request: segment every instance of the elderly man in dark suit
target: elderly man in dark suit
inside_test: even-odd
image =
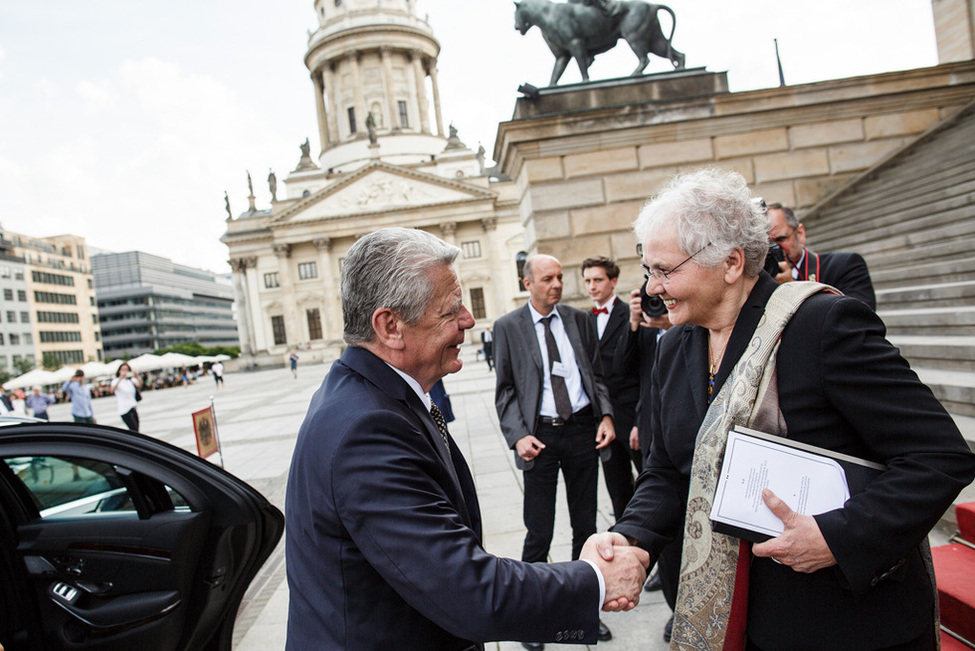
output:
[[[331,369],[312,401],[298,435],[287,487],[287,566],[290,595],[287,648],[291,650],[320,649],[383,650],[401,648],[443,650],[480,649],[483,641],[504,639],[593,643],[598,639],[598,609],[619,610],[635,606],[648,558],[645,554],[619,556],[622,546],[611,564],[602,559],[613,555],[612,545],[586,546],[578,562],[533,565],[490,555],[481,545],[481,516],[471,473],[428,392],[439,379],[462,368],[458,350],[475,321],[462,302],[461,290],[453,265],[460,250],[420,230],[393,228],[362,236],[346,254],[341,281],[345,341],[350,345]],[[620,535],[612,544],[626,543]]]
[[[563,271],[559,260],[549,255],[534,255],[525,262],[523,283],[530,294],[530,302],[495,322],[496,406],[503,435],[515,453],[516,463],[524,472],[524,521],[527,531],[521,560],[532,562],[546,562],[553,534],[557,480],[560,468],[564,479],[572,529],[572,558],[578,558],[586,539],[596,531],[598,451],[606,448],[615,437],[611,405],[602,377],[595,326],[587,313],[561,304]],[[601,624],[600,640],[611,639],[610,630]]]
[[[859,299],[872,309],[876,309],[876,298],[866,262],[859,254],[850,252],[836,252],[819,254],[805,247],[806,237],[804,228],[792,210],[778,203],[768,205],[767,213],[769,221],[769,241],[782,247],[787,259],[780,264],[781,272],[774,278],[780,283],[795,281],[815,281],[831,285],[846,295]]]
[[[620,270],[615,261],[603,256],[587,258],[581,265],[581,271],[587,292],[594,303],[591,317],[596,326],[599,341],[598,347],[604,378],[613,408],[614,429],[620,433],[608,446],[609,454],[602,459],[603,476],[613,505],[614,516],[619,519],[633,494],[634,476],[631,464],[635,465],[637,474],[641,468],[639,451],[630,451],[627,435],[634,426],[635,412],[639,398],[640,380],[638,373],[624,373],[616,366],[614,358],[619,342],[628,329],[627,325],[630,317],[628,304],[616,298],[615,292],[618,282]]]

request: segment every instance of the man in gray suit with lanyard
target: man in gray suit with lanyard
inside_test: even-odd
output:
[[[525,262],[523,284],[530,294],[530,303],[500,318],[495,324],[496,405],[503,434],[516,456],[516,463],[524,472],[524,521],[527,531],[522,556],[524,562],[546,562],[554,529],[556,489],[560,468],[564,479],[573,534],[572,558],[577,559],[587,538],[596,531],[598,453],[615,438],[612,409],[602,375],[595,325],[587,313],[559,303],[562,296],[562,266],[556,258],[546,255],[534,255]],[[600,641],[612,638],[609,629],[600,623]],[[524,645],[528,648],[542,648],[538,645]]]

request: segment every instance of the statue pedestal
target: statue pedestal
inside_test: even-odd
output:
[[[370,159],[379,160],[379,155],[380,143],[371,143],[368,145],[369,155]]]
[[[729,92],[726,73],[707,72],[703,67],[662,73],[539,88],[537,98],[519,97],[516,103],[513,120],[581,111],[588,111],[630,105],[637,105],[660,101],[671,101],[682,98],[696,98]]]

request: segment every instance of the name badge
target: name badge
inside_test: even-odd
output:
[[[560,361],[555,361],[552,366],[551,373],[553,376],[557,376],[567,378],[569,374],[567,369],[565,365]]]

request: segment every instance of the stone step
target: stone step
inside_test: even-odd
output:
[[[959,305],[975,305],[975,280],[950,283],[939,283],[892,288],[876,288],[876,295],[878,307],[878,313],[889,309],[894,310],[905,308],[924,308],[947,307]]]
[[[875,227],[857,225],[842,237],[830,232],[816,234],[810,233],[807,240],[814,250],[854,250],[869,258],[870,254],[902,249],[908,249],[942,242],[955,237],[975,236],[975,205],[966,200],[943,210],[925,210],[923,214],[895,213],[896,223]]]
[[[970,256],[966,259],[958,259],[942,260],[911,265],[901,269],[879,269],[875,271],[871,270],[871,278],[875,287],[884,289],[907,288],[919,284],[929,284],[967,282],[975,280],[975,257]]]
[[[877,310],[888,329],[888,335],[913,335],[933,337],[938,336],[975,336],[975,306],[954,306],[944,307],[891,310]]]
[[[817,236],[816,241],[823,239],[841,239],[860,235],[869,236],[898,223],[908,223],[926,216],[945,212],[971,203],[971,195],[975,190],[975,163],[969,169],[957,170],[941,179],[931,179],[931,186],[924,191],[904,193],[892,179],[886,187],[887,199],[871,204],[868,199],[855,195],[857,201],[844,210],[835,212],[806,224],[806,231]]]
[[[930,387],[933,393],[951,414],[958,416],[975,417],[975,372],[969,372],[932,367],[931,360],[924,360],[924,366],[914,366],[912,359],[912,366],[923,383]],[[974,440],[966,435],[966,439],[972,448]],[[905,353],[905,357],[911,358]]]
[[[901,270],[905,274],[909,274],[911,266],[947,260],[967,259],[972,257],[972,252],[975,248],[975,237],[964,237],[942,240],[911,248],[900,248],[868,254],[867,259],[870,270],[891,269]]]

